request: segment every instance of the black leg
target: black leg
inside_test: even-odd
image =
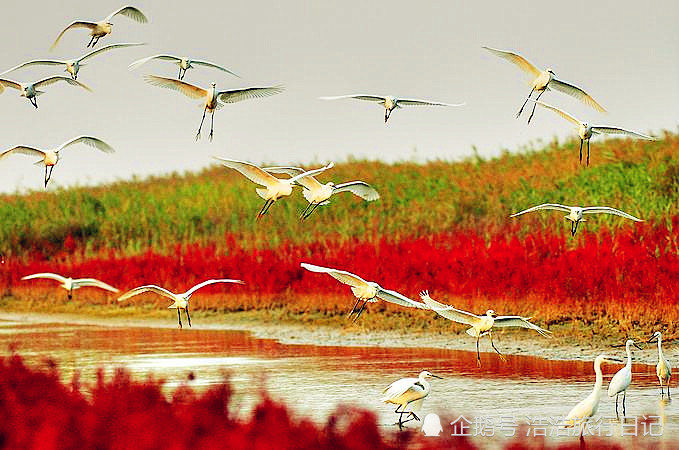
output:
[[[589,166],[590,156],[590,141],[588,138],[587,143],[587,166]]]
[[[309,203],[305,209],[300,216],[300,220],[304,220],[306,218],[306,214],[311,207],[313,207],[313,204],[315,203]]]
[[[274,199],[270,200],[268,205],[266,207],[262,214],[263,215],[267,213],[270,208],[274,203]]]
[[[493,349],[499,354],[502,361],[506,362],[507,360],[505,356],[495,347],[492,337],[492,334],[489,330],[489,336]]]
[[[72,290],[69,290],[68,295],[68,299],[71,300],[72,300],[73,294]]]
[[[181,330],[182,326],[181,317],[180,313],[180,309],[178,308],[177,307],[178,319],[179,327]]]
[[[528,101],[531,97],[533,93],[535,88],[533,87],[530,92],[529,95],[524,102],[520,109],[516,115],[516,118],[518,118],[521,114],[524,108]]]
[[[45,170],[44,183],[45,188],[46,188],[49,180],[48,177],[48,166],[45,166]]]
[[[308,212],[304,218],[305,219],[309,217],[315,210],[320,204],[321,203],[316,203],[312,209]]]
[[[661,398],[665,397],[664,396],[664,391],[662,383],[660,383],[661,393]]]
[[[624,391],[623,394],[623,416],[626,417],[626,391]],[[616,407],[617,405],[617,394],[616,396]],[[617,408],[616,411],[617,413]]]
[[[100,38],[98,37],[96,37],[96,40],[92,43],[92,47],[94,47],[98,42]]]
[[[213,139],[214,121],[215,109],[211,113],[211,127],[209,135],[209,139],[211,143]]]
[[[615,409],[616,411],[616,417],[619,417],[618,408],[618,398],[619,394],[616,394],[616,405],[615,403],[616,407]]]
[[[480,333],[477,337],[476,347],[477,349],[477,366],[480,367],[481,367],[480,355],[479,348]]]
[[[579,221],[575,221],[574,223],[574,227],[573,236],[576,234],[578,226],[580,222]]]
[[[90,47],[92,44],[95,38],[94,37],[93,35],[91,38],[91,39],[88,44],[87,47]]]
[[[258,220],[263,216],[268,205],[271,200],[266,200],[264,204],[260,210],[257,215],[256,220]]]
[[[202,117],[196,137],[195,136],[196,141],[200,139],[201,135],[201,132],[205,117],[207,110],[205,107]]]
[[[188,304],[185,310],[189,327],[191,327],[191,317],[190,319]]]
[[[670,390],[670,386],[668,381],[667,391],[668,395],[668,399],[671,399]]]
[[[535,112],[537,104],[537,102],[541,96],[546,90],[546,89],[542,91],[538,94],[538,95],[533,106],[532,110],[527,123],[530,124],[530,122]]]
[[[179,80],[182,80],[182,68],[183,67],[179,66],[179,70],[178,77]]]
[[[355,304],[350,312],[347,317],[348,318],[350,318],[352,314],[356,311],[356,307],[357,307],[361,299],[359,298],[357,298],[357,300]]]
[[[353,321],[354,322],[356,322],[362,313],[365,309],[368,302],[367,298],[362,305]]]
[[[582,161],[582,151],[583,145],[583,141],[581,138],[580,143],[579,160],[581,164]]]
[[[389,117],[389,110],[387,109],[385,109],[385,124],[386,124]]]

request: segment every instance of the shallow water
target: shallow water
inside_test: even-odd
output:
[[[380,401],[382,390],[395,379],[414,376],[425,369],[445,378],[432,381],[432,394],[424,401],[423,414],[435,412],[449,420],[443,422],[444,432],[453,433],[453,428],[447,423],[461,415],[472,423],[466,433],[479,434],[483,422],[486,426],[483,431],[495,437],[474,437],[480,443],[497,443],[500,437],[513,433],[553,434],[569,432],[547,424],[558,422],[573,405],[590,393],[594,383],[593,362],[548,360],[525,356],[510,356],[505,364],[493,353],[481,353],[482,367],[477,369],[475,353],[440,349],[341,347],[302,345],[284,345],[272,340],[254,338],[245,332],[222,330],[171,329],[135,327],[116,328],[99,326],[46,323],[32,319],[26,322],[3,321],[0,314],[0,354],[10,354],[12,347],[32,365],[43,365],[47,359],[57,362],[66,381],[77,371],[82,382],[93,381],[99,368],[110,374],[115,368],[125,367],[138,379],[146,379],[150,374],[165,381],[168,389],[184,384],[200,389],[230,377],[236,393],[235,401],[243,414],[247,414],[258,399],[262,388],[266,388],[273,398],[283,400],[299,414],[323,423],[339,404],[357,405],[377,412],[380,421],[386,428],[396,420],[392,407]],[[662,432],[662,436],[654,439],[673,444],[679,436],[679,404],[661,401],[654,366],[634,364],[633,383],[627,395],[627,414],[629,421],[623,429],[615,417],[615,402],[603,394],[597,417],[603,417],[597,432],[618,435],[623,431],[639,434]],[[605,365],[604,370],[604,388],[613,375],[622,365]],[[651,416],[650,422],[662,422],[662,427],[642,423],[642,415]],[[623,357],[623,349],[613,349],[610,353]],[[533,424],[532,428],[516,428],[522,424]]]

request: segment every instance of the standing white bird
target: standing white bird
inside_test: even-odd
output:
[[[266,97],[280,93],[284,90],[283,86],[263,87],[253,87],[216,91],[216,83],[211,83],[211,88],[205,89],[179,80],[151,75],[143,77],[148,83],[155,86],[177,91],[188,97],[195,99],[199,99],[204,101],[204,110],[198,131],[196,135],[196,140],[200,139],[202,126],[205,118],[206,112],[210,112],[211,116],[211,128],[209,137],[211,141],[213,137],[214,121],[214,111],[225,105],[219,102],[228,103],[235,103],[243,100]]]
[[[551,332],[529,322],[530,318],[515,316],[499,316],[492,310],[488,310],[485,315],[478,316],[472,313],[460,310],[448,305],[439,302],[433,299],[429,296],[428,291],[422,291],[420,294],[421,299],[434,311],[438,314],[446,318],[455,322],[472,326],[466,332],[471,336],[476,338],[477,356],[477,366],[481,365],[480,359],[479,344],[480,336],[488,335],[493,348],[504,362],[506,358],[495,346],[492,337],[492,329],[500,327],[519,327],[531,329],[545,337],[551,337]]]
[[[642,222],[643,220],[635,217],[622,211],[610,207],[596,206],[589,207],[569,206],[547,203],[536,206],[530,208],[511,215],[509,217],[516,217],[523,214],[539,210],[555,210],[569,213],[564,219],[571,221],[571,232],[573,237],[575,234],[579,223],[586,221],[583,217],[584,214],[608,214],[620,216],[637,222]]]
[[[302,214],[301,219],[303,220],[309,217],[315,210],[318,206],[328,204],[331,196],[337,193],[346,192],[350,192],[359,197],[367,201],[374,201],[380,198],[379,193],[370,185],[362,181],[352,181],[335,185],[332,181],[322,185],[314,176],[307,175],[297,180],[297,184],[304,186],[303,195],[309,204]],[[292,177],[304,173],[304,169],[296,167],[268,167],[263,169],[269,173],[283,173]]]
[[[393,110],[405,106],[462,106],[466,103],[451,104],[424,100],[408,99],[389,96],[362,94],[354,94],[350,95],[319,97],[323,100],[350,99],[348,98],[380,103],[385,109],[385,125]]]
[[[663,385],[667,385],[667,390],[668,398],[671,398],[670,393],[671,366],[669,361],[664,356],[662,348],[662,335],[660,331],[656,331],[648,341],[650,343],[657,339],[658,345],[658,362],[656,368],[656,373],[660,383],[661,391],[661,397],[664,397]]]
[[[431,393],[431,385],[426,379],[433,378],[443,379],[442,378],[427,371],[422,371],[417,378],[405,378],[397,380],[387,387],[383,392],[384,395],[382,399],[383,402],[397,405],[395,413],[399,415],[398,423],[399,429],[403,430],[403,424],[413,420],[421,421],[415,412],[419,412],[424,399]],[[409,419],[403,422],[403,414],[408,414]],[[409,412],[405,409],[410,406]]]
[[[86,28],[90,30],[91,39],[86,47],[94,46],[98,43],[99,39],[111,33],[113,25],[111,21],[116,15],[123,15],[139,23],[147,23],[148,19],[140,10],[133,6],[128,5],[120,8],[110,14],[102,20],[98,21],[93,21],[77,20],[68,25],[58,36],[50,48],[50,51],[54,49],[66,31],[77,28]]]
[[[99,54],[113,49],[144,45],[144,43],[121,43],[117,44],[112,44],[89,52],[77,58],[68,60],[46,59],[41,59],[28,61],[13,67],[0,74],[0,76],[25,67],[29,67],[38,65],[59,66],[65,66],[64,70],[70,74],[73,80],[77,80],[77,78],[80,67],[85,66],[84,61]]]
[[[630,385],[632,380],[632,359],[631,346],[633,345],[641,350],[641,348],[633,340],[629,339],[625,344],[627,356],[627,360],[626,365],[615,374],[610,383],[607,392],[609,397],[616,396],[616,416],[618,416],[618,399],[619,393],[623,392],[623,417],[626,413],[625,399],[626,401],[626,391]]]
[[[647,140],[656,140],[652,137],[633,131],[617,127],[597,125],[592,125],[586,122],[580,121],[568,113],[556,107],[537,101],[536,103],[543,107],[553,111],[565,119],[575,124],[578,128],[578,135],[580,138],[580,162],[582,162],[582,156],[583,142],[587,142],[587,165],[589,165],[590,153],[590,138],[595,134],[612,134],[625,135]]]
[[[521,56],[515,53],[483,46],[483,48],[497,56],[511,62],[532,77],[531,83],[531,91],[516,116],[518,118],[534,92],[539,92],[535,100],[538,100],[542,94],[548,90],[553,89],[573,97],[585,103],[600,112],[605,112],[605,109],[595,101],[592,97],[579,87],[563,81],[556,78],[554,72],[550,69],[540,70]],[[535,104],[527,122],[530,123],[535,111]]]
[[[183,80],[185,75],[188,70],[194,68],[194,65],[214,68],[240,78],[240,77],[231,71],[219,65],[208,61],[195,59],[187,57],[181,57],[168,54],[159,54],[140,59],[130,64],[128,68],[129,70],[133,70],[142,65],[152,60],[162,60],[171,61],[179,66],[178,80]]]
[[[45,92],[39,90],[39,88],[47,87],[60,81],[64,81],[71,85],[80,87],[92,93],[92,90],[84,84],[69,77],[61,76],[52,76],[33,83],[20,83],[12,80],[4,79],[0,79],[0,93],[3,93],[5,87],[15,89],[20,91],[20,96],[27,98],[32,105],[37,109],[37,97]]]
[[[129,291],[118,298],[119,302],[124,301],[132,297],[145,292],[153,292],[170,299],[174,302],[167,309],[177,309],[179,328],[182,328],[181,316],[180,311],[184,310],[187,317],[189,327],[191,327],[191,321],[189,313],[189,301],[192,295],[198,290],[205,286],[217,283],[231,283],[244,284],[242,280],[228,279],[211,279],[194,286],[184,293],[174,293],[156,285],[146,285],[135,288]]]
[[[603,377],[601,369],[602,362],[622,363],[622,360],[604,355],[598,355],[594,362],[594,368],[596,376],[595,386],[591,394],[584,399],[571,409],[564,421],[565,427],[571,427],[580,426],[580,438],[583,439],[583,433],[586,421],[596,413],[601,397],[602,393]]]
[[[0,153],[0,160],[11,154],[21,154],[43,158],[35,164],[45,164],[45,177],[44,182],[46,188],[50,179],[54,167],[60,159],[60,152],[64,149],[73,145],[80,143],[84,144],[102,151],[106,153],[113,153],[114,149],[108,144],[98,138],[90,136],[79,136],[65,142],[55,149],[41,150],[33,147],[25,146],[17,146]]]
[[[38,273],[26,276],[20,280],[45,279],[49,279],[57,281],[61,283],[60,286],[68,291],[68,298],[72,299],[74,290],[84,287],[95,287],[112,292],[119,292],[118,289],[108,284],[93,278],[84,278],[76,279],[69,277],[64,277],[60,275],[52,273]]]
[[[392,303],[402,306],[420,309],[431,309],[427,305],[413,300],[395,291],[385,289],[375,282],[369,282],[356,275],[346,271],[318,266],[306,263],[301,263],[301,267],[312,272],[328,274],[343,284],[351,286],[351,290],[357,300],[348,317],[357,312],[354,323],[360,316],[365,309],[367,303],[373,303],[377,302],[377,298]],[[362,305],[358,310],[357,308],[360,301],[364,301]]]
[[[226,167],[236,170],[255,183],[265,187],[265,189],[257,188],[256,193],[266,201],[256,218],[259,219],[266,213],[274,202],[281,198],[291,194],[294,186],[299,185],[298,180],[305,176],[318,174],[333,167],[334,163],[332,162],[326,166],[299,174],[288,179],[280,179],[275,177],[261,168],[251,163],[223,158],[214,156]]]

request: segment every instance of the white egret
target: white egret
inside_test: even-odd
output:
[[[564,421],[565,427],[571,427],[580,426],[580,439],[582,437],[586,421],[596,413],[601,397],[602,393],[603,377],[601,369],[602,362],[622,363],[622,360],[604,355],[598,355],[594,362],[594,368],[596,376],[595,386],[591,394],[584,399],[571,409]]]
[[[306,263],[301,263],[301,267],[312,272],[328,274],[343,284],[351,286],[351,290],[357,300],[348,317],[356,312],[356,316],[354,322],[358,319],[366,307],[366,303],[373,303],[377,302],[377,298],[392,303],[402,306],[423,309],[431,309],[427,305],[413,300],[395,291],[385,289],[375,282],[369,282],[356,275],[346,271],[318,266]],[[358,310],[357,308],[360,301],[364,301],[362,305]]]
[[[623,392],[623,417],[626,413],[625,399],[626,401],[626,391],[630,385],[632,380],[632,359],[631,346],[633,345],[641,350],[641,348],[633,340],[629,339],[625,344],[627,356],[627,361],[625,366],[616,373],[610,382],[607,392],[609,397],[616,396],[616,416],[618,416],[618,399],[619,393]]]
[[[265,202],[262,208],[257,215],[257,220],[266,214],[273,203],[282,197],[289,196],[292,192],[294,186],[299,185],[298,180],[303,177],[309,175],[313,176],[331,168],[335,165],[332,162],[326,166],[299,174],[288,179],[280,179],[275,177],[261,168],[251,163],[223,158],[214,156],[214,158],[220,161],[224,166],[238,171],[243,175],[255,183],[265,187],[265,189],[257,188],[256,192]]]
[[[590,138],[595,134],[612,134],[625,135],[647,140],[656,140],[652,137],[633,131],[618,127],[596,125],[592,125],[586,122],[580,121],[568,113],[556,107],[537,101],[536,103],[543,107],[553,111],[565,119],[575,124],[578,128],[578,135],[580,138],[580,162],[582,162],[582,156],[583,142],[587,142],[587,165],[589,165],[590,153]]]
[[[468,334],[476,338],[477,358],[477,365],[481,366],[479,347],[480,336],[488,335],[493,348],[504,362],[506,358],[495,346],[492,337],[492,329],[500,327],[519,327],[531,329],[545,337],[551,337],[551,332],[529,322],[530,318],[515,316],[499,316],[492,310],[488,310],[485,315],[478,316],[472,313],[460,310],[448,305],[439,302],[433,299],[429,296],[428,291],[422,291],[420,294],[421,299],[434,311],[438,314],[446,318],[455,322],[472,326],[467,331]]]
[[[68,291],[68,298],[72,299],[74,290],[84,287],[94,287],[106,290],[112,292],[118,292],[120,290],[108,284],[93,278],[84,278],[76,279],[69,277],[64,277],[60,275],[52,273],[36,273],[36,274],[25,276],[20,280],[45,279],[50,279],[59,282],[61,287]]]
[[[0,73],[0,76],[19,69],[38,65],[59,66],[65,66],[64,70],[70,74],[73,80],[77,80],[78,72],[81,67],[87,65],[82,62],[90,58],[113,49],[144,45],[144,43],[121,43],[117,44],[112,44],[89,52],[77,58],[68,60],[44,59],[32,60],[18,65],[9,69],[4,72]]]
[[[187,317],[189,327],[191,327],[191,321],[189,313],[189,301],[192,295],[198,290],[205,286],[217,283],[231,283],[244,284],[242,280],[228,279],[211,279],[194,286],[184,293],[174,293],[156,285],[146,285],[135,288],[129,291],[118,298],[119,302],[124,301],[132,297],[145,292],[152,292],[168,298],[173,302],[167,309],[177,309],[178,316],[179,328],[182,328],[181,316],[180,311],[184,310]]]
[[[319,97],[323,100],[350,99],[348,98],[380,103],[385,109],[385,124],[394,109],[404,106],[464,106],[466,103],[451,104],[424,100],[408,99],[391,96],[360,94],[354,94],[350,95]]]
[[[667,389],[668,398],[671,398],[670,393],[671,366],[669,361],[664,356],[662,348],[662,335],[660,331],[656,331],[648,341],[650,343],[657,339],[658,347],[658,362],[656,368],[656,372],[661,388],[661,397],[664,396],[663,386],[666,385]]]
[[[39,90],[39,88],[44,88],[60,81],[64,81],[71,85],[80,87],[92,93],[92,90],[84,84],[69,77],[61,76],[52,76],[33,83],[22,83],[6,79],[0,79],[0,93],[2,93],[5,87],[15,89],[20,91],[20,96],[27,98],[32,105],[37,109],[37,97],[45,92]]]
[[[573,97],[585,103],[600,112],[605,112],[605,109],[595,101],[592,97],[579,87],[558,79],[555,77],[555,73],[550,69],[540,70],[521,56],[515,53],[483,46],[482,47],[495,55],[504,59],[514,64],[532,77],[531,83],[531,91],[516,116],[518,118],[534,92],[538,92],[536,100],[546,91],[552,89],[556,90]],[[530,123],[535,111],[535,104],[527,122]]]
[[[120,8],[110,14],[102,20],[98,21],[93,21],[77,20],[68,25],[58,36],[50,48],[50,51],[54,49],[66,31],[77,28],[86,28],[90,30],[91,39],[86,47],[94,46],[98,43],[99,39],[111,33],[113,25],[111,21],[116,15],[123,15],[139,23],[147,23],[148,19],[139,9],[133,6],[128,5]]]
[[[573,237],[575,234],[579,223],[586,221],[583,217],[584,214],[608,214],[615,215],[638,222],[642,222],[643,220],[624,212],[610,207],[596,206],[589,207],[569,206],[558,204],[547,203],[532,207],[514,214],[510,215],[510,217],[516,217],[523,214],[539,210],[555,210],[569,213],[564,219],[571,221],[571,232]]]
[[[397,405],[395,413],[399,415],[398,423],[399,429],[403,430],[403,424],[413,420],[421,420],[416,414],[420,409],[424,399],[431,393],[431,385],[426,379],[433,378],[443,379],[442,378],[427,371],[422,371],[417,378],[405,378],[395,381],[383,391],[383,402]],[[403,421],[403,414],[408,414],[409,419]],[[409,412],[405,409],[410,406]]]
[[[301,218],[303,220],[309,217],[315,210],[318,206],[328,204],[331,196],[337,193],[346,192],[350,192],[359,197],[367,201],[374,201],[380,198],[379,193],[370,185],[362,181],[353,181],[337,184],[330,182],[322,184],[312,176],[308,175],[297,179],[297,183],[304,187],[303,196],[310,203],[302,213]],[[296,176],[305,172],[304,169],[295,167],[268,167],[263,169],[267,172],[272,173],[284,173],[291,176]]]
[[[168,54],[159,54],[140,59],[134,62],[129,65],[129,70],[133,70],[142,65],[152,60],[164,60],[173,62],[179,66],[178,80],[183,80],[185,75],[188,70],[194,68],[194,66],[202,66],[214,68],[240,78],[239,76],[224,67],[208,61],[195,59],[187,57],[181,57]]]
[[[214,121],[214,111],[224,106],[223,103],[235,103],[243,100],[266,97],[280,93],[284,90],[283,86],[261,87],[252,87],[217,91],[215,82],[211,83],[211,88],[205,89],[179,80],[151,75],[143,77],[148,83],[155,86],[177,91],[188,97],[195,99],[199,99],[204,101],[204,110],[198,131],[196,135],[196,140],[200,139],[202,126],[205,118],[206,112],[210,112],[211,116],[211,128],[209,137],[211,141],[213,137]]]
[[[34,147],[24,146],[17,146],[0,153],[0,161],[11,154],[21,154],[43,158],[35,164],[45,165],[45,177],[44,182],[46,188],[50,179],[54,167],[61,158],[60,153],[62,150],[76,144],[81,143],[107,153],[113,153],[114,149],[110,145],[98,138],[90,136],[79,136],[65,142],[55,149],[40,150]]]

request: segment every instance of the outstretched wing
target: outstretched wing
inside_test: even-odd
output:
[[[379,194],[373,187],[366,183],[362,181],[352,181],[348,182],[339,184],[334,186],[334,193],[350,192],[358,196],[367,201],[374,201],[380,198]]]
[[[33,85],[36,89],[39,88],[43,88],[51,85],[61,81],[65,82],[73,86],[81,87],[87,91],[92,92],[92,90],[86,85],[80,82],[69,77],[61,76],[52,76],[33,83]]]
[[[64,29],[60,33],[50,48],[51,52],[56,46],[66,31],[71,29],[82,28],[93,29],[97,27],[97,23],[93,22],[85,21],[74,21]]]
[[[493,327],[520,327],[534,330],[544,337],[551,337],[551,331],[543,329],[540,327],[528,321],[528,318],[517,316],[499,316],[494,319]]]
[[[133,70],[142,65],[152,60],[158,59],[159,60],[163,60],[177,62],[181,61],[181,58],[173,55],[165,54],[159,54],[147,57],[146,57],[133,62],[128,67],[129,70]]]
[[[36,148],[24,146],[17,146],[0,153],[0,160],[1,160],[10,155],[15,153],[20,154],[31,156],[36,156],[44,159],[47,154],[43,151]]]
[[[233,103],[249,99],[268,97],[280,93],[284,91],[284,87],[280,85],[276,86],[270,87],[252,87],[220,91],[217,96],[217,99],[225,103]]]
[[[593,126],[592,129],[593,132],[601,134],[609,134],[626,135],[631,137],[635,137],[648,140],[655,140],[655,138],[640,133],[625,129],[617,127],[601,126]]]
[[[138,9],[136,7],[129,5],[120,8],[112,13],[104,19],[106,22],[110,22],[113,17],[117,15],[123,15],[139,23],[147,23],[148,21],[147,17]]]
[[[185,293],[184,296],[189,297],[196,291],[200,289],[205,286],[217,283],[229,283],[244,284],[243,280],[229,279],[211,279],[194,286]]]
[[[298,175],[306,173],[304,169],[295,167],[270,167],[262,169],[269,173],[282,174],[287,174],[292,178]],[[305,175],[304,177],[296,179],[296,183],[301,185],[309,190],[313,190],[317,189],[321,187],[321,185],[313,176]]]
[[[404,99],[398,98],[396,102],[398,106],[454,106],[462,106],[466,103],[461,103],[453,104],[424,100],[408,99]]]
[[[218,157],[213,157],[221,162],[224,166],[238,171],[243,175],[255,183],[264,186],[271,186],[278,182],[278,179],[274,177],[270,174],[252,163]]]
[[[70,146],[80,143],[82,143],[86,145],[100,150],[107,153],[112,153],[115,151],[110,145],[98,138],[90,136],[86,136],[82,135],[74,138],[62,144],[57,150],[58,151],[62,150]]]
[[[368,282],[356,275],[346,271],[335,269],[318,266],[306,263],[301,263],[301,266],[307,270],[318,273],[324,273],[328,274],[342,283],[354,287],[360,287],[367,286]]]
[[[305,172],[305,170],[301,168],[295,167],[275,166],[277,167],[271,167],[261,168],[265,171],[269,173],[282,174],[286,174],[292,177]]]
[[[68,62],[59,60],[43,59],[45,60],[33,60],[20,64],[9,69],[1,73],[0,72],[0,76],[22,68],[27,67],[38,65],[64,65]]]
[[[539,101],[534,102],[536,103],[542,107],[553,111],[565,119],[569,121],[578,126],[580,126],[581,122],[573,116],[566,112],[558,108]]]
[[[208,91],[202,88],[180,80],[169,78],[152,75],[147,75],[143,77],[147,83],[155,86],[177,91],[188,97],[195,99],[203,99],[207,97]]]
[[[77,279],[73,280],[74,285],[81,287],[95,287],[103,289],[112,292],[119,292],[119,289],[112,286],[99,280],[92,278],[83,278],[81,279]]]
[[[52,273],[37,273],[35,274],[34,274],[22,277],[21,280],[42,279],[49,279],[57,281],[63,284],[66,280],[66,278],[60,275]]]
[[[602,213],[615,215],[619,216],[635,221],[639,222],[643,221],[643,220],[622,211],[609,207],[586,207],[582,209],[583,214],[589,214]]]
[[[395,291],[384,289],[380,287],[377,292],[377,296],[383,300],[406,307],[410,307],[420,309],[424,309],[428,310],[431,309],[429,305],[419,302],[413,300]]]
[[[352,95],[331,96],[319,97],[320,99],[325,100],[329,100],[346,99],[350,98],[374,102],[385,102],[386,98],[385,96],[374,95],[358,94],[350,94]]]
[[[239,78],[240,78],[240,76],[225,68],[221,66],[211,62],[202,60],[198,60],[190,59],[191,64],[200,65],[217,69],[230,74]]]
[[[524,58],[521,56],[515,53],[483,46],[483,48],[487,50],[495,55],[508,61],[514,64],[522,70],[536,78],[540,75],[541,71]]]
[[[607,111],[588,94],[583,90],[576,86],[557,79],[553,77],[548,84],[549,87],[576,98],[600,112],[605,112]]]
[[[401,396],[414,386],[419,380],[418,378],[404,378],[394,382],[383,390],[384,397],[381,400],[385,402],[391,399],[395,399]]]
[[[116,300],[120,301],[124,301],[132,297],[145,292],[153,292],[160,295],[168,298],[172,300],[172,301],[176,301],[176,296],[171,292],[161,287],[154,285],[145,285],[133,289],[127,292],[121,296]]]
[[[510,217],[515,217],[527,213],[539,210],[556,210],[568,213],[572,210],[567,206],[564,205],[547,203],[548,204],[541,204],[519,212],[514,214],[510,215]]]
[[[21,90],[23,89],[20,83],[16,82],[16,81],[4,79],[0,79],[0,94],[3,90],[2,87],[7,87],[12,88],[17,90]]]
[[[294,176],[288,180],[293,183],[297,182],[305,178],[313,177],[325,171],[334,167],[334,162],[330,162],[329,164],[323,167],[316,169],[310,170]]]
[[[92,51],[81,56],[77,61],[84,61],[99,54],[118,48],[122,48],[129,47],[147,45],[143,43],[120,43],[116,44],[111,44]]]
[[[458,323],[466,324],[472,326],[476,325],[481,318],[471,313],[457,309],[434,300],[429,296],[428,291],[422,291],[420,294],[421,299],[433,310],[438,314],[448,319]]]

